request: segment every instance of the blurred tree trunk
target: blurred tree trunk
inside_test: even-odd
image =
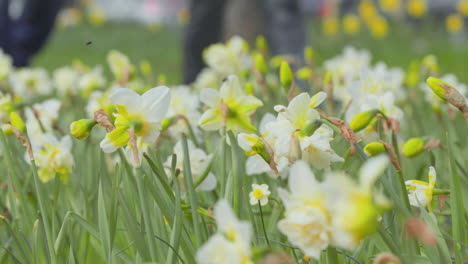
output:
[[[223,39],[226,40],[234,35],[238,35],[242,37],[252,45],[255,41],[255,37],[263,33],[263,13],[261,9],[260,9],[256,0],[229,0],[226,6],[224,21]]]

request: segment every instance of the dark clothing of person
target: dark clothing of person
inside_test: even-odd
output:
[[[10,3],[15,0],[0,0],[0,47],[5,52],[11,55],[13,59],[13,64],[17,67],[23,67],[28,65],[31,59],[43,46],[54,25],[56,17],[62,4],[62,0],[26,0],[21,13],[18,18],[11,18],[8,11]]]
[[[221,41],[224,11],[227,0],[192,0],[190,4],[191,18],[187,28],[184,46],[184,82],[188,84],[193,82],[196,78],[198,74],[205,66],[202,56],[203,50],[210,45]],[[256,0],[263,12],[265,31],[265,36],[268,40],[271,51],[275,54],[290,55],[301,59],[303,53],[306,41],[305,27],[298,0]]]

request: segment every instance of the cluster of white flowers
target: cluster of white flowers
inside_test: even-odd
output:
[[[238,139],[239,144],[250,156],[246,164],[248,174],[258,174],[266,172],[274,172],[286,177],[290,167],[295,161],[300,160],[306,161],[313,166],[320,169],[329,168],[332,162],[340,162],[344,160],[334,152],[329,142],[333,139],[333,130],[327,125],[320,123],[320,114],[314,108],[318,106],[325,100],[326,95],[323,91],[311,97],[306,93],[302,93],[292,99],[287,107],[280,105],[275,106],[275,109],[278,113],[276,118],[271,114],[264,115],[260,127],[260,135],[246,134],[239,134]],[[252,151],[256,144],[263,145],[264,150]]]
[[[214,214],[217,230],[198,251],[196,258],[199,263],[253,263],[254,254],[251,245],[252,232],[250,223],[239,220],[228,203],[232,190],[222,193],[236,179],[226,171],[219,174],[214,168],[221,170],[232,166],[212,166],[222,148],[222,163],[237,154],[238,146],[248,157],[244,160],[242,155],[235,158],[246,163],[245,170],[238,173],[249,175],[246,186],[252,185],[249,195],[241,185],[237,194],[247,196],[237,199],[252,204],[252,210],[270,209],[269,199],[282,207],[275,224],[293,246],[298,247],[305,255],[319,260],[321,252],[330,246],[353,250],[364,239],[376,231],[382,213],[391,206],[384,195],[374,187],[376,180],[386,170],[390,160],[397,170],[398,157],[382,142],[374,142],[375,152],[366,147],[361,154],[366,160],[358,173],[348,172],[358,177],[357,183],[348,173],[336,170],[334,164],[345,160],[359,143],[359,136],[366,138],[371,131],[380,140],[375,128],[381,115],[385,121],[384,126],[403,119],[403,112],[397,103],[406,99],[404,71],[398,68],[390,68],[382,62],[372,65],[369,52],[347,47],[342,54],[325,62],[324,85],[317,88],[314,94],[295,86],[293,74],[283,57],[274,57],[268,66],[281,65],[280,74],[268,72],[263,56],[268,53],[259,49],[254,53],[250,51],[245,41],[236,36],[225,44],[215,44],[206,49],[204,56],[207,66],[191,86],[153,86],[149,78],[140,78],[137,70],[128,57],[117,51],[111,51],[107,58],[113,80],[105,80],[101,67],[90,68],[79,63],[57,69],[51,80],[44,69],[36,68],[14,69],[8,56],[0,52],[0,86],[7,90],[0,92],[0,121],[5,134],[9,127],[22,142],[28,141],[39,169],[38,176],[45,183],[59,176],[64,182],[73,172],[72,138],[60,132],[61,109],[76,103],[85,109],[83,118],[70,124],[70,135],[83,141],[88,138],[92,129],[97,126],[104,129],[87,143],[99,140],[102,151],[109,154],[119,150],[125,154],[128,162],[138,171],[146,157],[151,165],[148,149],[168,145],[172,154],[155,168],[167,173],[169,185],[179,182],[183,201],[187,204],[188,185],[185,181],[190,173],[197,192],[212,192],[209,197],[222,197],[214,207]],[[410,205],[428,208],[430,212],[436,177],[435,169],[430,166],[428,183],[416,180],[406,181]],[[441,79],[455,86],[464,97],[468,89],[450,74]],[[427,100],[435,107],[440,107],[446,98],[440,100],[424,85]],[[25,128],[19,130],[27,136],[26,141],[13,129],[21,114],[26,119]],[[352,144],[346,154],[334,140],[339,135]],[[309,63],[303,68],[312,86],[315,82],[311,74],[313,65]],[[332,117],[338,110],[342,110],[340,118]],[[62,100],[41,98],[54,95]],[[371,126],[357,137],[354,133]],[[147,67],[142,72],[145,77],[150,75]],[[220,194],[216,187],[226,183]],[[156,154],[168,155],[165,148]],[[187,160],[190,165],[190,172],[185,171]],[[279,183],[270,189],[269,181]],[[421,140],[419,145],[422,152],[425,142]],[[358,116],[363,120],[349,122]],[[464,104],[456,106],[463,111]],[[331,114],[323,110],[334,109]],[[219,142],[219,148],[211,148]],[[233,148],[228,154],[226,148]]]

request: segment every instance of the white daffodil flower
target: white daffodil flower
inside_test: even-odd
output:
[[[45,95],[51,92],[52,87],[51,82],[47,73],[45,69],[39,68],[22,68],[12,74],[11,83],[14,93],[22,98],[32,98],[39,95]]]
[[[211,154],[206,154],[203,150],[198,148],[189,140],[187,141],[191,168],[191,174],[194,182],[197,182],[204,174],[211,162],[213,155]],[[180,170],[181,174],[178,178],[181,188],[181,192],[185,194],[185,187],[183,174],[184,162],[185,157],[184,156],[182,141],[179,141],[174,147],[173,152],[177,157],[176,168]],[[211,191],[215,189],[217,182],[216,176],[209,172],[205,179],[204,179],[196,189],[198,191]],[[172,156],[169,156],[164,164],[168,173],[168,176],[172,165]]]
[[[244,70],[249,70],[251,66],[252,61],[248,53],[248,45],[242,38],[238,36],[234,36],[225,45],[220,43],[211,45],[204,51],[203,56],[206,63],[210,68],[219,73],[225,76],[232,74],[240,74]]]
[[[373,195],[373,187],[376,181],[383,173],[388,166],[389,160],[386,155],[381,155],[370,158],[360,169],[359,174],[359,184],[357,184],[347,175],[343,173],[330,173],[325,176],[326,180],[323,184],[329,198],[327,201],[327,207],[330,208],[331,219],[331,223],[333,230],[332,237],[333,245],[351,250],[357,247],[362,239],[375,232],[378,225],[378,220],[382,211],[390,207],[390,202],[381,194]]]
[[[71,137],[67,135],[63,137],[60,141],[54,136],[50,134],[43,134],[42,139],[40,146],[35,148],[34,155],[38,169],[38,173],[39,179],[43,182],[47,182],[53,179],[57,174],[62,181],[66,182],[70,174],[71,174],[74,163],[73,156],[71,152],[72,144]]]
[[[87,97],[94,91],[104,88],[106,84],[106,80],[104,77],[102,69],[100,66],[96,67],[90,71],[83,74],[79,79],[78,83],[78,87],[80,91],[82,96]]]
[[[210,131],[218,130],[225,126],[227,130],[231,130],[235,133],[244,132],[255,132],[256,128],[250,123],[250,116],[255,112],[257,108],[263,105],[262,101],[255,97],[250,95],[246,95],[240,85],[239,80],[235,75],[229,75],[223,84],[219,92],[213,89],[206,88],[201,91],[200,98],[201,101],[208,106],[208,110],[203,113],[200,119],[199,124],[202,129]]]
[[[333,132],[327,125],[315,125],[315,122],[320,119],[319,113],[309,106],[318,106],[318,102],[322,101],[326,98],[321,93],[311,98],[307,93],[302,93],[291,100],[288,107],[280,106],[275,106],[275,110],[279,112],[277,120],[270,126],[271,134],[277,138],[275,141],[275,153],[280,156],[288,156],[291,163],[298,159],[305,159],[317,168],[328,168],[331,162],[341,162],[344,160],[337,155],[330,145],[330,141],[333,137]]]
[[[78,88],[77,84],[80,77],[80,73],[75,69],[74,68],[69,66],[65,66],[54,71],[53,76],[53,83],[56,89],[60,95],[75,95],[77,92],[77,88]]]
[[[252,192],[249,193],[250,203],[252,205],[256,205],[260,202],[260,206],[264,206],[268,204],[268,197],[269,197],[271,193],[269,190],[269,186],[265,184],[257,185],[259,184],[252,184]]]
[[[161,126],[160,123],[165,116],[169,107],[170,101],[170,93],[168,88],[164,86],[160,86],[152,89],[141,95],[132,90],[124,88],[117,89],[110,97],[111,102],[116,105],[117,112],[115,122],[115,129],[106,134],[100,145],[104,152],[110,153],[121,147],[126,146],[130,139],[129,129],[134,131],[136,137],[141,137],[143,143],[153,143],[159,135]]]
[[[197,263],[204,264],[216,264],[220,263],[239,264],[252,264],[250,244],[252,232],[250,223],[243,221],[239,221],[235,215],[232,209],[229,205],[226,200],[219,200],[214,207],[214,217],[215,217],[218,229],[217,233],[210,238],[198,251],[196,257]]]
[[[194,83],[193,82],[193,87],[198,91],[199,91],[204,88],[209,88],[216,89],[220,86],[221,80],[220,81],[221,78],[219,74],[212,69],[208,68],[204,68],[197,76],[197,77]]]
[[[169,120],[174,119],[171,123],[167,129],[167,135],[176,140],[180,138],[182,134],[189,134],[189,124],[194,132],[195,134],[199,133],[198,126],[198,121],[201,115],[199,111],[200,101],[198,95],[192,92],[190,88],[186,86],[180,86],[178,87],[171,88],[171,93],[175,95],[171,97],[171,103],[165,120]]]
[[[298,247],[307,255],[319,260],[321,252],[327,248],[331,241],[331,232],[333,231],[330,222],[332,216],[326,206],[325,200],[327,195],[319,182],[317,182],[313,173],[304,161],[297,161],[291,168],[289,178],[289,192],[283,189],[278,189],[278,193],[284,204],[286,210],[284,216],[278,223],[278,229],[287,236],[289,241],[294,245]]]
[[[343,173],[326,173],[324,182],[318,182],[307,164],[303,161],[298,161],[292,166],[289,177],[289,192],[279,188],[278,192],[286,208],[285,218],[278,222],[278,229],[287,236],[290,242],[301,249],[307,255],[319,260],[322,251],[330,245],[353,250],[363,238],[375,232],[381,211],[389,206],[389,202],[378,195],[379,199],[374,199],[373,192],[373,186],[377,178],[381,175],[388,165],[389,161],[386,156],[377,156],[368,160],[361,168],[359,184],[354,183],[349,176]]]
[[[32,105],[32,108],[37,114],[42,125],[47,132],[52,132],[53,128],[53,124],[55,123],[58,118],[60,111],[59,111],[62,105],[62,102],[58,100],[54,99],[50,99],[41,103]]]
[[[104,92],[102,91],[95,91],[91,92],[90,97],[89,95],[88,103],[85,108],[88,118],[94,119],[94,114],[97,110],[102,109],[111,116],[112,119],[112,114],[115,109],[115,107],[112,103],[110,99],[110,95],[114,93],[116,89],[111,89],[113,90],[108,90]]]
[[[428,173],[429,182],[425,182],[417,180],[409,180],[405,182],[406,187],[408,192],[408,197],[411,205],[418,207],[428,207],[429,211],[432,212],[431,204],[433,195],[433,191],[436,183],[436,173],[435,169],[432,165],[429,169],[429,175]]]

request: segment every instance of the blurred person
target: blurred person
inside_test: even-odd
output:
[[[10,8],[13,4],[17,4],[16,0],[0,0],[0,48],[13,57],[13,64],[17,67],[23,67],[28,65],[31,59],[43,46],[54,25],[55,19],[62,4],[62,0],[26,0],[22,1],[22,7],[18,16],[13,18],[10,14]]]
[[[222,35],[224,14],[227,0],[190,0],[190,13],[191,17],[187,29],[184,46],[184,83],[192,83],[198,74],[205,66],[202,56],[203,50],[210,45],[221,41]],[[256,2],[262,11],[265,36],[269,43],[270,48],[273,54],[278,54],[291,56],[297,58],[300,62],[306,43],[306,37],[304,19],[302,15],[301,8],[299,0],[257,0]]]

